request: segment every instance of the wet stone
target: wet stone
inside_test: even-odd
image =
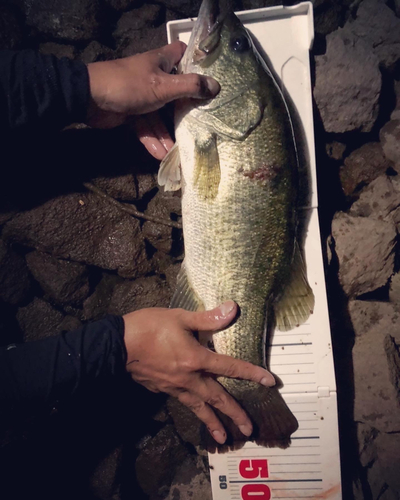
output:
[[[61,44],[53,42],[48,42],[40,44],[39,50],[42,54],[47,55],[53,55],[58,58],[66,57],[71,59],[75,59],[76,55],[76,49],[73,45],[69,45]]]
[[[92,179],[92,183],[97,187],[103,191],[110,196],[116,199],[121,201],[130,202],[136,200],[138,196],[136,182],[133,174],[127,174],[116,177],[99,177]]]
[[[83,320],[97,320],[103,317],[107,313],[113,294],[114,289],[117,284],[121,284],[123,280],[117,276],[108,274],[104,274],[92,294],[84,301],[82,315]]]
[[[379,106],[378,105],[381,87],[381,74],[379,70],[379,62],[377,57],[371,50],[367,43],[341,28],[327,36],[327,49],[325,55],[316,56],[316,79],[314,91],[314,95],[323,123],[326,132],[340,133],[353,131],[370,132],[378,115]]]
[[[8,304],[15,305],[21,303],[27,298],[30,291],[31,282],[26,264],[24,258],[13,251],[12,248],[7,245],[0,239],[0,299],[1,299]]]
[[[365,217],[356,217],[340,212],[335,215],[332,224],[332,233],[335,243],[335,250],[339,263],[339,279],[345,293],[350,297],[356,297],[375,290],[385,285],[388,281],[393,272],[394,264],[394,250],[396,239],[396,229],[393,223]]]
[[[372,142],[364,145],[350,154],[345,160],[344,165],[340,169],[340,177],[343,190],[346,196],[351,196],[354,192],[372,181],[387,170],[390,165],[384,154],[381,144],[377,142]]]
[[[103,61],[107,60],[114,59],[114,51],[108,47],[102,44],[95,40],[93,40],[87,45],[80,55],[79,59],[86,64],[87,64],[99,61]]]
[[[329,157],[335,160],[342,160],[343,158],[344,153],[346,149],[346,144],[336,141],[332,141],[334,142],[327,143],[326,146],[326,151]]]
[[[61,305],[73,304],[78,305],[86,298],[89,293],[89,283],[87,269],[85,265],[75,262],[57,259],[46,253],[36,251],[29,253],[26,257],[27,264],[32,274],[43,290],[51,300]]]
[[[385,156],[394,163],[394,168],[400,172],[400,119],[399,119],[389,121],[381,130],[380,133],[380,139]]]
[[[24,307],[19,308],[17,315],[17,320],[24,335],[23,334],[24,341],[29,341],[38,340],[56,335],[61,331],[61,326],[64,318],[63,314],[51,306],[50,304],[43,300],[36,297],[31,303]]]
[[[211,484],[209,477],[206,473],[201,457],[187,457],[177,469],[176,473],[172,482],[169,494],[166,498],[166,500],[184,500],[188,499],[193,500],[212,500]]]
[[[165,27],[165,25],[161,25],[150,29],[137,31],[133,32],[129,42],[124,48],[119,47],[119,55],[122,57],[128,57],[133,55],[151,50],[157,49],[167,44],[167,37]]]

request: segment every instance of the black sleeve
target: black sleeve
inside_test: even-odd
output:
[[[58,59],[51,55],[42,55],[32,50],[15,51],[3,50],[0,54],[0,130],[5,131],[38,128],[43,131],[58,129],[75,122],[81,122],[85,120],[90,95],[89,78],[86,65],[79,61],[73,61],[67,58]]]
[[[124,323],[121,316],[107,316],[105,319],[88,324],[76,330],[46,339],[22,344],[14,344],[0,348],[0,407],[8,412],[20,407],[41,407],[54,404],[71,396],[78,390],[90,385],[95,380],[99,378],[116,377],[126,373],[125,366],[127,358],[124,341]]]

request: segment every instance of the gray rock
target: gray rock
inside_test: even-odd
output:
[[[123,282],[123,280],[117,276],[106,273],[102,278],[91,295],[84,301],[83,306],[82,319],[86,321],[93,320],[97,320],[103,317],[107,314],[113,293],[115,287]]]
[[[326,35],[337,29],[338,27],[343,25],[344,21],[344,8],[338,1],[332,1],[325,2],[320,6],[315,6],[314,2],[314,22],[315,32],[322,35]]]
[[[120,484],[118,473],[123,457],[123,447],[119,446],[106,456],[99,461],[90,479],[90,490],[94,497],[99,500],[118,500],[121,498],[119,488]]]
[[[325,55],[316,56],[316,81],[314,91],[314,96],[326,131],[340,133],[357,130],[363,132],[369,132],[375,123],[378,113],[378,104],[381,87],[381,74],[378,67],[379,62],[377,56],[373,54],[368,44],[343,29],[339,29],[327,36],[327,49]]]
[[[14,6],[1,4],[0,7],[0,50],[8,49],[13,50],[17,49],[21,46],[22,42],[23,36],[22,28],[20,23]]]
[[[67,316],[69,315],[65,316],[61,323],[58,327],[59,332],[67,332],[75,330],[81,327],[82,325],[81,321],[77,318],[73,316]]]
[[[335,215],[332,224],[332,235],[335,241],[335,250],[339,263],[339,279],[345,293],[350,297],[356,297],[384,286],[388,281],[393,272],[394,264],[394,250],[396,238],[396,229],[393,223],[362,217],[354,217],[340,212]]]
[[[137,173],[135,177],[136,177],[138,193],[138,198],[140,199],[149,192],[153,190],[158,189],[157,175],[154,173],[145,173],[141,174]]]
[[[377,457],[376,447],[375,444],[375,440],[378,434],[378,431],[369,425],[364,423],[359,422],[357,425],[357,435],[359,446],[359,452],[360,462],[363,467],[370,466]]]
[[[331,158],[335,160],[342,160],[347,146],[343,143],[336,141],[331,142],[326,144],[326,149],[327,155]]]
[[[197,17],[200,8],[201,0],[191,0],[193,1],[185,0],[164,0],[164,4],[166,5],[167,9],[171,11],[179,14],[179,17]],[[243,9],[258,8],[254,6],[249,8],[243,1]],[[263,0],[258,0],[261,2]]]
[[[71,59],[75,59],[76,55],[76,49],[73,45],[69,45],[52,42],[48,42],[40,44],[39,49],[40,52],[45,55],[53,55],[59,58],[66,57]]]
[[[152,30],[156,25],[160,17],[161,9],[160,5],[144,4],[142,7],[134,9],[123,14],[118,21],[117,26],[113,34],[115,40],[120,49],[126,47],[129,43],[138,38],[141,32],[145,31],[152,33]]]
[[[79,59],[86,64],[87,64],[99,61],[109,60],[114,58],[114,51],[108,47],[102,44],[95,40],[93,40],[88,44],[80,55]]]
[[[394,163],[394,168],[400,172],[400,119],[396,119],[388,122],[380,131],[380,139],[385,156]]]
[[[138,196],[136,182],[133,174],[127,174],[116,177],[99,177],[92,179],[92,183],[100,189],[112,197],[122,201],[130,202],[136,200]]]
[[[179,402],[176,398],[170,397],[167,401],[167,409],[174,423],[175,429],[183,441],[191,444],[195,447],[202,445],[201,430],[202,425],[200,421],[193,412],[189,410],[186,406]]]
[[[168,307],[171,297],[170,291],[165,282],[155,275],[147,278],[140,278],[134,281],[125,281],[117,284],[114,288],[110,303],[107,311],[112,314],[122,315],[140,309],[152,307]]]
[[[389,8],[383,0],[363,0],[358,8],[355,20],[350,19],[346,24],[344,29],[369,45],[371,49],[378,59],[380,64],[387,68],[392,66],[400,59],[400,19],[398,19],[392,9]]]
[[[125,11],[136,6],[136,5],[141,3],[140,0],[105,0],[108,5],[114,9],[118,11]]]
[[[187,457],[188,453],[186,449],[181,443],[172,425],[168,425],[159,431],[157,435],[147,443],[140,453],[136,461],[136,476],[141,487],[146,494],[152,496],[158,495],[171,485],[175,469]]]
[[[399,474],[400,466],[400,456],[399,452],[400,446],[400,435],[394,434],[380,433],[376,440],[377,453],[379,458],[379,463],[381,471],[381,476],[390,489],[391,489],[398,494],[400,493],[400,478]]]
[[[123,57],[128,57],[136,54],[141,53],[158,48],[167,44],[167,37],[165,27],[165,25],[161,25],[156,27],[133,32],[129,42],[121,51],[121,46],[119,54]]]
[[[43,35],[47,35],[56,39],[74,41],[88,41],[96,37],[100,27],[98,19],[99,8],[99,4],[98,0],[71,0],[67,2],[63,0],[24,0],[24,6],[27,25],[33,27]]]
[[[346,196],[350,196],[359,188],[369,183],[387,170],[390,165],[383,152],[381,144],[377,142],[371,142],[364,145],[350,154],[345,160],[344,165],[340,169],[340,177],[343,190]]]
[[[385,175],[382,175],[370,183],[361,193],[359,198],[352,206],[349,212],[350,215],[355,216],[369,217],[381,220],[387,220],[390,218],[390,214],[396,210],[400,205],[400,182],[395,178],[397,177],[392,178]]]
[[[391,120],[399,120],[400,118],[400,81],[395,80],[394,83],[394,89],[396,97],[396,105],[391,115]]]
[[[212,500],[211,485],[210,480],[205,471],[201,457],[188,457],[177,468],[171,487],[169,494],[166,498],[166,500],[183,500],[187,499],[196,500]]]
[[[24,258],[15,253],[15,252],[2,241],[0,239],[0,298],[8,304],[15,305],[24,301],[28,296],[30,289],[31,282],[29,278],[29,273]]]
[[[353,350],[354,388],[355,392],[354,409],[354,421],[365,423],[382,432],[400,432],[400,409],[398,389],[394,385],[388,362],[387,344],[398,323],[398,314],[390,304],[376,302],[350,301],[349,306],[349,312],[356,334]]]
[[[71,304],[76,305],[80,304],[89,294],[89,283],[87,269],[85,265],[75,262],[57,259],[46,253],[36,251],[30,253],[25,257],[29,268],[33,276],[50,299],[61,305]]]
[[[140,221],[122,212],[111,204],[90,193],[80,194],[75,193],[57,197],[36,208],[19,214],[6,224],[3,231],[4,236],[12,240],[51,254],[56,257],[81,262],[110,270],[116,270],[122,277],[133,278],[147,273],[149,268],[144,241],[140,231]]]
[[[54,308],[48,303],[41,299],[35,297],[31,303],[24,307],[19,308],[17,315],[17,320],[23,333],[24,341],[29,341],[38,340],[56,335],[62,330],[61,326],[64,318],[63,314]]]
[[[389,299],[396,309],[396,310],[400,311],[400,273],[395,273],[391,278],[390,286],[389,291]]]

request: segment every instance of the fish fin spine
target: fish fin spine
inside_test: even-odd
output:
[[[181,174],[180,163],[181,165],[179,149],[176,143],[167,154],[161,162],[158,174],[158,182],[160,186],[164,186],[164,191],[178,191],[181,187]]]
[[[184,262],[183,262],[180,270],[178,274],[177,279],[176,288],[170,303],[170,308],[181,308],[190,311],[201,311],[205,309],[203,303],[195,291],[194,291],[187,275]]]

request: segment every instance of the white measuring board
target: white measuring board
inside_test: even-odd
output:
[[[338,430],[336,390],[322,253],[319,229],[312,102],[309,53],[313,40],[313,14],[311,2],[304,2],[290,7],[273,7],[240,12],[237,15],[268,56],[275,72],[282,81],[299,113],[306,137],[311,173],[311,189],[310,204],[302,212],[309,220],[306,231],[304,247],[308,278],[315,295],[315,308],[307,323],[287,332],[275,331],[267,348],[269,369],[281,380],[280,392],[299,422],[299,428],[292,436],[292,444],[286,449],[260,447],[248,442],[243,449],[225,454],[209,454],[210,473],[214,500],[265,500],[282,498],[291,499],[312,499],[341,500],[340,460]],[[178,40],[188,43],[194,19],[167,22],[168,43]]]

